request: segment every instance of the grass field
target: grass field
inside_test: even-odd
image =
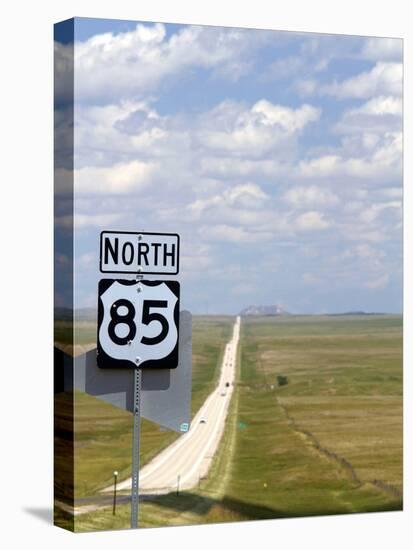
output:
[[[159,496],[150,501],[143,501],[140,507],[140,527],[254,519],[402,509],[402,318],[394,316],[292,317],[275,318],[243,318],[239,355],[241,365],[223,440],[207,480],[189,494]],[[119,504],[117,516],[113,517],[109,508],[79,516],[76,521],[79,530],[127,528],[129,523],[129,504]]]
[[[227,495],[267,508],[268,517],[372,511],[401,508],[402,470],[402,319],[398,317],[344,317],[301,317],[249,319],[244,322],[241,343],[241,373],[239,421],[244,428],[238,433],[234,463]],[[277,377],[286,377],[287,384],[279,386]]]
[[[99,490],[113,481],[112,474],[115,469],[119,472],[119,480],[129,477],[131,469],[132,417],[130,413],[119,409],[81,392],[75,392],[75,500],[95,496]],[[193,372],[192,413],[194,414],[212,389],[218,375],[224,346],[229,338],[232,322],[231,317],[195,317],[193,323]],[[162,449],[178,437],[177,433],[169,431],[161,431],[158,426],[142,418],[141,431],[141,467]],[[84,322],[80,341],[82,345],[94,344],[95,331],[91,323]],[[56,408],[57,412],[61,411],[61,417],[58,422],[62,429],[67,425],[67,415],[66,396],[62,395],[56,399],[61,401]],[[69,341],[67,323],[63,322],[57,328],[56,335],[60,335],[60,342],[64,345]],[[64,458],[65,444],[64,438],[56,437],[57,454]],[[57,483],[61,490],[58,498],[65,499],[64,486],[58,478]]]

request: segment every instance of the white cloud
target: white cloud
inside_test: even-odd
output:
[[[365,288],[367,288],[373,290],[379,290],[384,288],[388,285],[389,281],[389,276],[387,273],[369,281],[364,284]]]
[[[369,181],[373,184],[391,179],[392,180],[401,176],[402,165],[401,161],[402,155],[402,135],[398,132],[389,132],[381,136],[362,135],[353,142],[348,140],[343,142],[344,147],[335,154],[329,154],[299,162],[297,173],[300,177],[309,178],[344,177],[361,178]]]
[[[322,284],[322,279],[317,275],[314,274],[310,272],[306,272],[302,274],[301,279],[304,284],[310,286],[314,286],[312,285],[318,286],[321,282]]]
[[[374,249],[370,244],[364,243],[355,246],[353,250],[355,254],[361,258],[365,258],[370,259],[377,260],[384,257],[384,252],[380,250]]]
[[[128,229],[139,223],[139,229],[180,232],[182,239],[182,277],[189,280],[189,294],[208,295],[217,277],[222,281],[219,309],[231,293],[240,295],[253,291],[270,297],[275,279],[284,291],[300,294],[299,285],[313,285],[312,292],[301,290],[306,297],[340,289],[385,288],[386,278],[393,286],[401,231],[401,67],[395,44],[373,41],[371,45],[360,37],[294,37],[293,48],[275,48],[274,35],[246,30],[184,27],[166,34],[164,25],[143,24],[128,33],[104,34],[76,44],[78,102],[75,114],[75,135],[76,227],[83,230],[79,267],[91,272],[97,262],[87,248],[103,226]],[[61,73],[67,72],[68,50],[57,46]],[[294,92],[298,76],[303,94],[318,96],[317,101],[299,100]],[[222,79],[238,80],[250,72],[253,86],[243,89],[244,81],[222,85]],[[270,78],[283,78],[283,90],[270,90]],[[263,57],[254,54],[269,37],[273,41]],[[351,67],[360,67],[361,57],[373,62],[362,65],[372,67],[358,75]],[[70,187],[72,172],[61,169],[61,181]],[[264,86],[261,74],[276,57]],[[333,74],[353,75],[333,83]],[[323,119],[323,95],[330,95]],[[71,219],[60,216],[57,223],[70,225]],[[192,89],[186,102],[186,86]],[[335,98],[352,99],[341,103]]]
[[[167,38],[165,24],[138,24],[134,30],[117,34],[107,33],[94,36],[85,41],[75,43],[75,64],[76,68],[75,91],[78,100],[95,100],[101,102],[113,101],[113,97],[136,97],[154,90],[161,82],[168,78],[176,78],[180,73],[193,67],[208,68],[216,75],[234,80],[245,74],[251,68],[251,54],[268,41],[272,33],[247,29],[231,29],[216,27],[186,26]],[[69,54],[70,47],[59,45],[59,53],[63,61]]]
[[[342,160],[339,155],[325,155],[309,160],[301,161],[298,168],[300,176],[309,177],[321,177],[332,176],[338,169],[342,164]]]
[[[116,163],[121,159],[144,159],[147,165],[156,164],[158,177],[164,173],[164,180],[169,179],[172,172],[178,175],[180,183],[194,184],[189,175],[199,169],[199,176],[223,179],[230,177],[247,178],[259,175],[272,177],[290,171],[290,162],[295,156],[299,134],[309,124],[319,118],[320,110],[308,105],[302,105],[294,109],[262,100],[250,106],[239,102],[225,101],[205,112],[190,116],[179,114],[172,116],[162,116],[147,103],[140,101],[122,101],[118,104],[109,104],[101,106],[79,106],[76,113],[76,167],[80,169],[93,163],[97,167]],[[237,163],[232,159],[237,156]]]
[[[402,93],[402,86],[403,68],[401,63],[385,62],[378,62],[370,71],[366,71],[354,76],[340,82],[334,82],[324,86],[320,86],[317,91],[322,94],[332,95],[338,98],[366,98],[383,95],[400,96]]]
[[[195,241],[196,242],[186,242],[181,255],[180,267],[182,272],[186,274],[186,278],[190,279],[198,274],[200,270],[208,270],[214,264],[213,253],[211,246],[204,243],[201,244]]]
[[[107,227],[117,222],[122,218],[122,214],[117,213],[111,214],[95,214],[91,215],[87,214],[80,214],[76,213],[74,219],[75,227],[78,229],[82,229],[86,227]]]
[[[295,225],[298,230],[303,231],[314,231],[327,229],[330,225],[324,218],[322,213],[315,211],[309,211],[298,216],[295,221]]]
[[[319,86],[317,82],[314,78],[301,78],[296,81],[294,86],[298,94],[302,96],[306,96],[315,95],[318,90],[319,90]]]
[[[393,209],[401,215],[402,209],[402,205],[401,201],[392,201],[383,203],[376,204],[372,204],[367,207],[360,215],[361,221],[366,222],[371,222],[376,220],[379,216],[384,211],[388,209]]]
[[[277,79],[285,79],[296,75],[298,71],[302,70],[305,65],[305,60],[303,56],[294,56],[292,55],[287,57],[283,57],[274,61],[267,69],[265,74],[263,78],[264,81],[268,80]]]
[[[147,103],[139,101],[122,101],[117,104],[113,104],[85,106],[80,104],[76,105],[75,119],[76,141],[77,150],[80,154],[85,151],[89,156],[91,149],[104,153],[106,157],[118,153],[127,153],[152,151],[159,141],[167,136],[163,126],[164,120],[157,114],[155,110],[150,108]]]
[[[241,226],[250,232],[259,229],[262,224],[271,220],[273,213],[273,207],[272,202],[269,196],[261,190],[259,186],[251,183],[246,183],[227,188],[218,194],[209,194],[203,198],[199,198],[188,204],[184,211],[185,219],[191,222],[202,221],[217,225],[220,227],[230,225],[232,230],[233,226]],[[178,207],[169,213],[172,218],[178,216],[181,209]]]
[[[287,133],[294,133],[304,128],[308,123],[316,121],[319,119],[321,113],[321,109],[305,104],[296,109],[274,104],[267,100],[260,100],[251,108],[251,113],[258,113],[262,115],[261,122],[267,126],[279,126],[284,129]]]
[[[402,98],[391,96],[379,96],[373,98],[356,108],[344,112],[340,120],[335,127],[335,131],[339,133],[356,133],[365,135],[382,134],[392,131],[401,131],[402,125]]]
[[[369,197],[361,194],[366,190],[354,187],[352,181],[355,176],[362,177],[369,183],[374,176],[379,182],[384,177],[397,175],[401,143],[396,132],[384,135],[348,133],[343,137],[341,147],[331,150],[336,152],[298,161],[296,143],[303,128],[320,117],[320,110],[308,105],[291,108],[262,100],[250,105],[226,101],[207,111],[190,117],[160,116],[150,104],[140,101],[123,101],[116,105],[81,107],[77,115],[78,126],[84,130],[81,150],[87,153],[85,158],[90,160],[92,151],[96,153],[97,166],[79,168],[75,174],[85,192],[120,199],[123,191],[132,190],[145,200],[143,192],[151,181],[151,196],[158,206],[151,218],[170,226],[197,227],[200,243],[250,243],[271,241],[275,236],[292,238],[298,233],[324,230],[331,227],[330,214],[326,218],[326,212],[335,207],[335,224],[349,240],[360,238],[359,224],[342,220],[355,215],[359,218],[367,241],[376,242],[383,240],[382,231],[376,228],[374,219],[370,222],[360,217],[367,208]],[[361,105],[360,111],[367,113],[397,112],[397,100],[380,97]],[[211,130],[231,143],[226,150],[214,149],[209,142],[201,139]],[[251,129],[251,144],[258,135],[256,147],[241,145],[242,139],[232,139],[246,128]],[[323,186],[306,181],[322,178]],[[165,201],[166,191],[169,187],[175,191]],[[273,193],[275,188],[283,189],[277,199]],[[107,215],[113,212],[113,204],[107,204]],[[153,129],[159,130],[159,137],[151,138]],[[268,151],[266,141],[276,145]],[[93,128],[99,128],[94,143]],[[349,211],[350,206],[357,204],[356,210]],[[123,203],[119,208],[124,212],[126,207]],[[285,209],[287,203],[294,211]],[[133,160],[118,162],[121,158]],[[132,213],[123,219],[131,219]]]
[[[398,62],[378,61],[371,69],[358,74],[341,81],[336,80],[327,84],[321,83],[313,78],[304,77],[297,80],[294,86],[297,92],[302,96],[320,95],[318,96],[328,95],[333,96],[339,99],[354,98],[368,99],[377,96],[396,96],[398,97],[402,95],[403,74],[403,68],[402,63]]]
[[[388,199],[399,199],[401,200],[403,196],[403,188],[401,187],[387,187],[389,188],[384,188],[379,190],[378,193],[381,197]]]
[[[227,101],[221,103],[211,110],[201,116],[198,122],[197,137],[199,142],[204,148],[214,151],[219,151],[221,156],[225,153],[252,157],[264,155],[276,147],[284,147],[290,144],[290,138],[296,135],[308,124],[320,118],[321,111],[309,105],[303,105],[296,109],[274,104],[264,99],[257,102],[249,108],[239,103]]]
[[[361,242],[346,249],[332,258],[332,263],[339,265],[345,265],[353,268],[354,271],[361,270],[359,272],[368,273],[370,278],[378,276],[378,273],[382,273],[384,268],[386,258],[386,254],[382,249],[377,247],[377,242],[375,246],[367,242]]]
[[[207,241],[234,242],[239,243],[250,243],[268,240],[271,240],[274,236],[272,232],[268,231],[262,231],[252,230],[250,231],[241,226],[237,226],[225,224],[218,224],[202,227],[199,230],[199,234],[204,236]]]
[[[230,178],[248,178],[256,176],[263,176],[271,178],[285,174],[290,171],[290,162],[291,153],[287,152],[284,158],[274,159],[276,152],[270,158],[248,159],[246,156],[237,158],[236,163],[232,157],[226,156],[222,157],[218,155],[214,156],[210,153],[206,156],[203,155],[200,160],[200,164],[201,174],[205,176],[213,176],[221,179]]]
[[[337,196],[329,190],[315,185],[311,185],[307,186],[298,186],[291,189],[284,194],[284,200],[288,203],[297,208],[305,208],[309,206],[324,207],[330,207],[336,205],[339,200]]]
[[[188,209],[198,217],[203,213],[211,209],[215,211],[220,208],[256,208],[262,205],[265,200],[269,198],[267,194],[263,192],[259,186],[253,183],[247,183],[228,188],[221,193],[204,199],[198,199],[189,205]]]
[[[362,114],[381,115],[389,114],[396,115],[402,115],[402,102],[401,98],[393,97],[380,96],[371,99],[359,108],[354,110],[353,112]]]
[[[387,246],[385,243],[400,242],[402,231],[402,200],[382,200],[387,197],[378,190],[372,190],[365,199],[357,202],[357,208],[349,209],[346,204],[336,217],[336,226],[344,241],[354,241],[360,244],[354,245],[345,253],[348,258],[362,258],[377,261],[385,256],[383,252]]]
[[[230,204],[239,205],[246,207],[251,207],[253,208],[262,205],[264,201],[269,199],[269,197],[257,184],[251,183],[247,183],[238,185],[228,190],[227,194],[226,194]]]
[[[113,194],[134,193],[142,191],[149,184],[151,177],[154,172],[154,167],[152,164],[135,160],[127,163],[117,163],[108,167],[84,167],[74,171],[74,183],[76,193],[83,194]]]
[[[401,61],[403,53],[403,43],[402,39],[392,38],[367,38],[361,52],[362,57],[370,60],[379,61]]]
[[[95,268],[98,264],[99,260],[96,252],[88,252],[83,254],[82,254],[76,258],[76,265],[78,268],[87,270],[91,268]],[[82,227],[81,223],[83,223],[79,219],[79,217],[77,217],[78,228],[79,226],[79,220],[80,222],[80,227]],[[83,222],[84,223],[83,228],[89,224]],[[88,225],[94,225],[92,223]],[[97,220],[92,220],[95,221]]]

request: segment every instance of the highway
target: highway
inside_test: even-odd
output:
[[[178,490],[189,489],[199,484],[199,479],[205,477],[224,431],[225,422],[233,390],[233,383],[235,379],[236,362],[240,328],[240,317],[236,317],[233,329],[232,337],[226,345],[218,384],[214,390],[207,398],[193,419],[189,431],[160,453],[141,469],[139,479],[139,494],[160,494]],[[131,478],[118,483],[118,491],[131,489]],[[113,491],[113,485],[106,488],[103,492]]]

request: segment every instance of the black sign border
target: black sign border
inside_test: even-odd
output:
[[[180,238],[179,234],[175,233],[146,232],[122,231],[108,230],[104,230],[100,232],[99,262],[99,271],[104,274],[129,274],[162,275],[166,276],[171,275],[176,275],[179,273],[180,261]],[[132,271],[126,271],[122,270],[114,271],[104,271],[102,268],[102,246],[103,234],[111,234],[142,235],[172,236],[177,238],[177,268],[175,272],[144,271],[141,267],[140,270]]]
[[[178,298],[175,306],[173,315],[178,334],[176,345],[169,355],[161,359],[145,361],[138,365],[131,361],[124,359],[116,359],[109,356],[103,349],[100,344],[99,337],[100,327],[103,321],[104,313],[104,309],[102,301],[100,297],[110,286],[116,282],[128,286],[133,285],[137,285],[138,281],[127,279],[105,279],[99,280],[98,291],[98,311],[97,334],[97,361],[98,367],[105,369],[135,368],[152,369],[174,369],[178,367],[179,359],[179,318],[180,296],[180,284],[178,281],[158,280],[143,280],[138,283],[148,286],[157,286],[161,284],[166,284],[173,294]]]

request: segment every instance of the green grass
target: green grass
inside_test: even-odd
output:
[[[214,460],[207,480],[202,480],[200,488],[177,496],[170,494],[142,502],[140,508],[140,527],[192,524],[284,517],[392,510],[401,510],[402,503],[402,318],[397,316],[353,317],[319,317],[252,318],[243,320],[240,350],[241,365],[222,443]],[[129,526],[129,504],[120,504],[114,518],[109,507],[76,517],[77,530],[124,528]],[[278,376],[287,377],[287,384],[278,386]],[[198,343],[208,349],[208,337]],[[200,339],[205,328],[200,327]]]
[[[77,391],[75,397],[75,499],[79,499],[96,496],[101,489],[111,483],[114,469],[119,472],[119,480],[129,477],[131,470],[132,416],[127,412],[110,405],[98,399]],[[232,325],[232,317],[193,317],[193,369],[192,414],[194,415],[206,397],[212,390],[217,379],[224,347],[229,338]],[[179,434],[169,431],[161,431],[159,426],[142,418],[141,433],[141,467],[161,450],[177,438]],[[58,432],[62,436],[55,439],[58,463],[64,462],[65,448],[70,442],[65,437],[64,429],[68,421],[64,404],[66,397],[62,394],[57,396],[57,404],[56,408]],[[80,339],[83,345],[89,345],[94,343],[95,332],[88,323],[84,323],[85,332]],[[64,480],[56,479],[58,499],[65,500],[71,495],[65,493]],[[61,344],[69,341],[68,328],[61,327]]]
[[[174,493],[152,497],[148,500],[141,497],[139,509],[139,528],[173,525],[209,523],[216,523],[222,521],[234,521],[245,519],[239,510],[225,496],[225,490],[231,470],[231,459],[233,455],[237,428],[237,420],[238,398],[235,394],[229,408],[224,435],[209,472],[208,477],[200,480],[199,487],[190,492]],[[121,503],[117,507],[116,515],[114,517],[110,506],[77,516],[76,521],[76,530],[81,531],[90,531],[106,529],[125,529],[130,527],[130,505]]]
[[[238,433],[235,457],[227,495],[267,508],[270,517],[296,516],[400,509],[402,480],[402,324],[400,317],[371,317],[267,318],[244,320],[241,344],[242,355],[239,419],[247,427]],[[286,376],[289,384],[278,387],[277,376]]]

